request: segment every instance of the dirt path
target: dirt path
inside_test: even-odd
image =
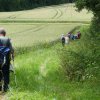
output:
[[[51,58],[47,58],[44,62],[44,63],[41,64],[39,72],[40,72],[40,75],[45,76],[46,76],[47,72],[47,70],[46,66],[48,62],[50,59]]]
[[[5,93],[0,92],[0,100],[7,100],[5,94]]]

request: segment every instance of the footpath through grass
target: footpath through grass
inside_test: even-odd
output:
[[[83,83],[79,82],[69,82],[64,74],[62,69],[60,66],[59,56],[58,53],[61,48],[62,48],[61,43],[57,43],[56,45],[52,47],[39,49],[36,51],[31,52],[21,55],[17,56],[15,60],[16,73],[17,77],[17,88],[15,87],[14,78],[13,74],[10,75],[12,76],[11,83],[11,90],[7,95],[8,100],[99,100],[100,96],[99,95],[99,87],[100,89],[99,81],[95,80],[96,81],[88,81]],[[66,46],[66,48],[71,49],[76,46],[77,48],[77,46],[80,41],[74,41],[69,44],[71,45]]]

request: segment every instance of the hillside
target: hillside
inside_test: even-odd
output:
[[[67,33],[74,28],[74,27],[79,26],[83,24],[87,24],[91,22],[90,21],[92,17],[92,13],[89,13],[85,10],[84,10],[81,12],[80,13],[75,11],[76,7],[75,9],[74,4],[62,4],[64,5],[52,6],[42,7],[31,10],[18,11],[14,12],[0,12],[0,27],[4,27],[7,31],[8,36],[11,38],[14,44],[14,47],[25,47],[34,45],[35,43],[42,42],[47,42],[54,41],[56,39],[60,38],[61,34],[65,34]],[[83,16],[84,13],[84,18]]]
[[[77,81],[69,81],[67,76],[66,75],[65,71],[61,65],[63,59],[66,59],[72,57],[71,59],[66,62],[69,62],[72,68],[76,63],[80,64],[85,62],[87,63],[89,67],[91,65],[91,61],[92,55],[93,55],[95,59],[95,55],[92,50],[93,50],[90,40],[91,39],[90,34],[88,31],[88,28],[90,24],[90,21],[92,17],[93,16],[91,12],[87,12],[85,9],[81,12],[76,12],[74,5],[75,4],[62,4],[62,5],[42,7],[30,10],[26,10],[13,12],[0,12],[0,27],[4,27],[5,28],[7,32],[7,36],[12,39],[13,44],[16,49],[14,50],[19,50],[19,52],[15,51],[15,60],[14,65],[16,73],[16,79],[13,73],[10,73],[11,78],[10,89],[6,94],[2,95],[0,99],[5,98],[4,100],[99,100],[100,96],[100,84],[99,86],[100,81],[95,76],[91,75],[91,70],[87,70],[86,77],[90,77],[89,81],[88,79],[79,82]],[[62,34],[65,34],[73,30],[73,29],[78,26],[82,27],[75,30],[74,29],[74,34],[80,30],[82,34],[82,38],[74,41],[70,40],[70,43],[63,48],[60,39]],[[92,69],[95,73],[98,69],[98,67],[96,66],[96,69]],[[77,60],[78,56],[79,57],[84,57],[84,61],[83,58]],[[79,53],[77,56],[73,54],[73,50],[76,54]],[[99,63],[93,63],[93,66],[97,65]],[[68,51],[70,55],[66,56],[66,54]],[[74,58],[77,58],[74,60],[78,62],[73,61]],[[62,61],[60,57],[60,56],[62,56]],[[87,58],[85,60],[85,57],[89,57]],[[17,84],[15,82],[16,80]],[[60,53],[63,52],[62,54]],[[88,75],[90,74],[91,76]]]
[[[81,12],[80,13],[76,11],[76,8],[74,6],[76,5],[72,4],[62,4],[64,5],[54,6],[48,6],[44,7],[36,8],[32,10],[27,10],[12,12],[0,12],[0,22],[8,22],[6,21],[11,22],[9,21],[14,22],[14,21],[17,22],[43,22],[47,21],[52,22],[74,22],[72,21],[78,22],[82,22],[84,21],[89,22],[91,20],[92,14],[91,12],[86,12],[88,11],[84,10]],[[84,13],[84,18],[83,16]]]

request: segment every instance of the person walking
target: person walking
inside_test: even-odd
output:
[[[81,32],[79,32],[81,31],[77,32],[77,39],[80,39],[81,37]]]
[[[10,79],[9,72],[10,64],[10,60],[14,58],[14,50],[12,46],[12,44],[9,38],[7,37],[6,36],[6,32],[4,28],[0,28],[0,91],[4,90],[3,91],[5,92],[10,88],[8,87],[9,83],[9,77]],[[1,82],[3,78],[4,82],[4,83],[2,87],[2,82]]]
[[[61,37],[62,43],[63,48],[65,45],[65,37],[63,33]]]

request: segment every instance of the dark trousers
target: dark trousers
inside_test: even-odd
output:
[[[9,83],[9,69],[10,63],[6,63],[2,68],[2,70],[4,81],[4,85],[8,85]]]
[[[62,45],[64,48],[65,44],[65,40],[62,40]]]
[[[8,88],[9,80],[9,73],[10,75],[9,71],[10,63],[9,54],[7,54],[6,59],[6,63],[3,65],[1,71],[3,72],[0,72],[1,76],[0,74],[0,83],[3,78],[4,82],[4,88]]]
[[[2,70],[0,68],[0,92],[2,89],[2,81],[1,83],[2,79]]]

